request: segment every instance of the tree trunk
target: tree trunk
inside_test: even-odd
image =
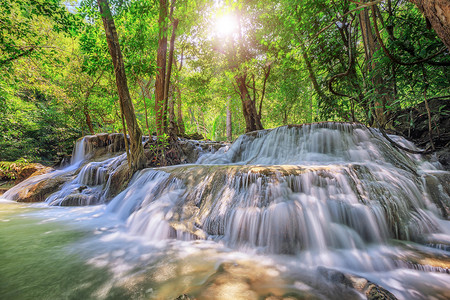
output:
[[[91,134],[94,135],[95,133],[92,123],[92,121],[89,112],[88,105],[88,101],[92,90],[99,81],[101,78],[104,72],[103,70],[89,88],[86,90],[84,100],[84,106],[83,111],[85,115],[87,125]]]
[[[175,44],[176,32],[178,25],[178,19],[173,19],[173,11],[175,3],[175,1],[173,1],[170,13],[170,18],[172,21],[172,32],[170,42],[169,53],[169,57],[167,63],[167,69],[165,81],[164,86],[164,110],[163,108],[164,116],[165,128],[167,128],[167,115],[169,109],[170,111],[170,108],[168,108],[169,96],[170,79],[171,79],[172,68],[174,57],[174,50]],[[169,135],[174,133],[174,132],[169,130]]]
[[[178,134],[185,134],[185,125],[183,119],[182,111],[181,106],[181,90],[178,85],[176,88],[177,90],[177,120]]]
[[[100,11],[106,35],[107,43],[114,67],[119,99],[126,121],[128,131],[130,138],[130,174],[132,174],[136,171],[143,168],[145,164],[145,158],[142,143],[142,133],[137,123],[132,101],[129,93],[122,54],[119,46],[117,33],[108,2],[107,0],[97,0]]]
[[[174,96],[174,106],[175,104],[175,100],[177,104],[177,109],[176,128],[177,134],[185,134],[185,127],[183,119],[181,104],[181,98],[180,79],[180,75],[179,75],[182,69],[183,65],[183,55],[184,49],[181,49],[181,55],[179,68],[177,65],[177,59],[172,60],[175,66],[175,68],[179,70],[176,74],[176,84],[174,84],[174,90],[176,90],[176,96],[174,92],[173,98]]]
[[[427,19],[427,20],[432,26],[436,33],[450,51],[450,0],[410,0],[420,9]]]
[[[169,125],[168,132],[169,136],[174,137],[176,136],[176,133],[174,124],[174,110],[173,93],[169,95],[169,92],[174,92],[170,85],[171,76],[172,68],[174,57],[174,50],[176,34],[176,30],[178,26],[178,19],[174,19],[172,26],[172,33],[170,42],[169,55],[166,78],[165,81],[165,108],[166,106],[165,113],[169,111]],[[169,104],[169,96],[171,98]],[[172,113],[173,115],[170,115]]]
[[[314,89],[319,96],[321,100],[326,102],[328,97],[327,97],[321,89],[318,83],[314,72],[309,58],[305,48],[304,49],[304,44],[300,43],[301,47],[301,53],[308,71],[308,74],[311,81]]]
[[[177,125],[175,122],[175,109],[174,104],[175,100],[174,96],[173,87],[172,85],[168,88],[170,89],[169,98],[168,104],[169,116],[168,133],[170,137],[175,138],[177,134]]]
[[[198,116],[197,121],[198,119],[198,125],[200,133],[201,134],[203,134],[203,138],[206,139],[207,139],[207,132],[204,115],[201,107],[198,107]]]
[[[246,132],[249,132],[263,129],[263,127],[259,116],[257,112],[255,102],[251,98],[248,92],[246,85],[246,75],[236,75],[235,80],[237,84],[242,104],[244,118],[246,122]]]
[[[258,115],[261,120],[262,117],[262,104],[264,99],[266,88],[266,86],[267,80],[270,74],[271,68],[271,63],[267,63],[269,64],[266,64],[266,68],[264,68],[264,77],[262,93],[260,102]],[[256,102],[256,95],[254,98]]]
[[[230,142],[232,141],[232,115],[230,107],[231,105],[231,97],[229,97],[228,100],[227,104],[226,117],[226,131],[227,141]]]
[[[94,135],[95,133],[90,116],[89,112],[86,106],[85,106],[83,111],[85,116],[86,122],[87,125],[91,134]]]
[[[192,107],[189,107],[190,123],[192,128],[193,123],[194,124],[196,124],[197,131],[195,132],[199,133],[199,128],[197,119],[196,119],[194,114],[191,108]]]
[[[366,8],[360,12],[359,16],[361,31],[366,59],[368,66],[369,72],[372,72],[372,84],[375,91],[375,99],[373,103],[374,107],[374,116],[375,122],[373,125],[384,127],[387,125],[389,118],[388,112],[386,110],[386,105],[392,102],[390,98],[393,91],[389,91],[388,84],[383,83],[383,77],[376,69],[376,63],[373,59],[375,52],[379,50],[380,46],[372,29],[370,21],[369,10],[370,9]]]
[[[166,67],[167,45],[167,24],[166,22],[168,6],[166,0],[159,0],[160,6],[158,25],[159,23],[159,36],[157,56],[157,69],[155,87],[155,100],[156,128],[158,137],[164,133],[164,111],[163,113],[165,100],[164,97],[165,81]]]
[[[151,96],[149,90],[149,85],[151,84],[151,80],[150,79],[146,85],[144,85],[144,83],[142,80],[138,79],[138,85],[140,86],[142,95],[143,97],[144,107],[146,126],[146,128],[150,138],[152,135],[149,127],[148,116],[148,111],[147,107],[146,98],[150,99],[151,101]]]

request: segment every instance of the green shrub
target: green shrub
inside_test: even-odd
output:
[[[17,179],[19,171],[25,167],[26,166],[30,164],[31,163],[24,158],[19,158],[19,159],[13,162],[0,161],[0,179],[3,180],[13,180]]]

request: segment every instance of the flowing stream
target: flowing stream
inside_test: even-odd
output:
[[[28,179],[6,193],[0,201],[0,299],[177,299],[256,299],[376,299],[382,296],[400,299],[450,299],[450,223],[448,219],[450,198],[448,193],[450,173],[442,170],[438,163],[397,150],[377,131],[358,124],[336,123],[320,123],[300,126],[288,126],[242,135],[231,145],[201,156],[196,164],[146,169],[137,173],[125,190],[111,200],[108,196],[114,174],[127,159],[123,154],[100,161],[86,161],[92,148],[82,140],[77,143],[71,165],[58,171]],[[37,183],[60,176],[68,178],[59,190],[37,205],[13,202]],[[415,149],[413,144],[397,136],[391,136],[397,143]]]

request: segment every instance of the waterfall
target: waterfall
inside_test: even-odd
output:
[[[176,238],[186,240],[209,239],[221,242],[232,248],[247,249],[261,253],[279,253],[292,254],[304,251],[328,251],[332,249],[364,249],[373,244],[383,245],[391,238],[407,240],[422,241],[433,235],[449,234],[448,224],[441,221],[448,205],[430,194],[423,178],[430,176],[429,172],[438,168],[417,155],[406,154],[392,147],[378,131],[358,124],[334,123],[319,123],[300,126],[286,126],[244,135],[240,137],[229,147],[212,154],[204,154],[195,165],[174,166],[139,172],[131,185],[110,203],[108,209],[126,220],[130,233],[152,240]],[[399,142],[409,147],[415,147],[405,140],[395,137]],[[444,199],[446,195],[438,192],[440,198]]]
[[[72,155],[71,164],[74,164],[80,162],[85,159],[86,153],[86,137],[83,137],[77,141],[74,147]]]
[[[126,162],[126,157],[122,152],[124,145],[123,135],[115,133],[111,134],[102,134],[87,136],[77,140],[72,155],[71,164],[62,168],[42,175],[31,177],[7,191],[2,197],[11,200],[17,200],[23,202],[30,202],[45,201],[48,205],[69,206],[75,206],[92,205],[104,203],[112,197],[109,194],[111,184],[111,180],[116,173]],[[89,161],[95,158],[100,161]]]
[[[18,282],[16,291],[28,290],[30,295],[36,295],[35,284],[28,286],[30,278],[39,283],[45,272],[58,274],[43,281],[41,295],[50,299],[61,296],[61,289],[48,289],[55,279],[63,279],[64,293],[69,298],[109,299],[289,299],[449,299],[450,202],[449,189],[450,172],[445,171],[433,158],[404,152],[392,146],[379,131],[359,124],[339,123],[319,123],[299,126],[287,126],[244,134],[232,144],[215,151],[205,151],[196,163],[144,169],[134,174],[127,187],[113,198],[112,191],[122,184],[127,163],[120,134],[88,136],[76,142],[71,166],[27,179],[3,195],[9,200],[45,202],[36,206],[0,201],[0,240],[4,241],[0,274],[8,286]],[[413,144],[401,137],[390,135],[397,144],[418,150]],[[24,276],[15,276],[17,268],[32,270]],[[14,206],[17,215],[3,208]],[[26,247],[24,241],[32,243],[34,247]],[[20,295],[13,289],[9,296]],[[194,143],[186,147],[195,151]],[[57,208],[52,206],[85,206]],[[74,268],[65,267],[71,262]]]

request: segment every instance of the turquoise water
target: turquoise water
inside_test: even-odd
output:
[[[183,294],[188,294],[197,299],[267,299],[326,299],[359,299],[364,295],[326,277],[319,267],[304,263],[312,254],[305,253],[299,256],[281,255],[259,255],[255,253],[231,250],[216,242],[210,241],[183,241],[169,240],[153,243],[148,242],[137,236],[132,236],[124,230],[125,225],[106,212],[104,206],[71,208],[49,207],[41,205],[27,205],[10,202],[0,202],[0,299],[174,299]],[[359,276],[365,277],[391,291],[400,299],[425,299],[432,296],[436,299],[448,299],[450,295],[448,287],[450,276],[446,273],[418,271],[405,268],[382,268],[375,272],[360,272]],[[408,254],[403,248],[386,247],[367,249],[367,253],[361,251],[354,257],[375,261]],[[329,261],[348,260],[350,254],[337,251],[329,254]],[[354,270],[340,268],[344,272],[359,274]]]
[[[80,255],[70,249],[74,244],[90,235],[90,231],[82,228],[72,228],[60,221],[42,218],[45,208],[32,208],[13,203],[0,203],[0,289],[2,299],[88,299],[99,284],[108,280],[110,276],[105,269],[97,268],[87,265]]]

